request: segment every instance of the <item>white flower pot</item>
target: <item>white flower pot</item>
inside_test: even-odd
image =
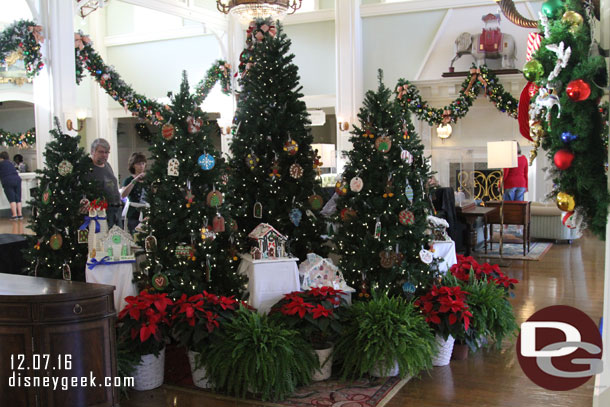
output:
[[[432,362],[433,366],[445,366],[449,364],[451,359],[455,339],[450,335],[446,341],[440,336],[436,334],[436,340],[438,347],[438,352],[433,358]]]
[[[192,377],[194,385],[200,388],[211,388],[211,384],[207,381],[207,373],[204,367],[195,368],[196,364],[196,359],[200,353],[194,351],[188,350],[188,356],[189,364],[191,369]]]
[[[318,357],[321,368],[315,371],[312,377],[312,381],[321,381],[326,380],[331,377],[332,363],[332,353],[333,347],[331,346],[330,348],[318,350],[316,349],[315,351]]]
[[[376,377],[390,377],[397,376],[399,373],[399,367],[397,361],[394,361],[394,365],[388,370],[384,371],[382,371],[381,372],[380,363],[376,363],[369,373],[373,376]]]
[[[159,387],[163,384],[164,376],[165,348],[160,351],[159,356],[152,354],[142,355],[140,362],[136,367],[134,373],[134,389],[139,391],[150,390]]]

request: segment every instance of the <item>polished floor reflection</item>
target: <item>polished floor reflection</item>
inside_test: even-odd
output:
[[[476,406],[505,407],[536,406],[561,407],[591,407],[594,379],[579,388],[566,392],[549,392],[533,384],[523,373],[517,361],[514,342],[499,350],[489,349],[470,356],[465,361],[452,361],[448,367],[438,367],[407,383],[385,407],[417,406],[422,407],[472,407]],[[536,311],[550,305],[562,304],[577,307],[589,315],[594,321],[598,321],[602,315],[604,275],[604,243],[594,237],[586,237],[571,244],[555,244],[541,261],[513,261],[503,269],[510,276],[520,280],[515,291],[516,296],[512,301],[519,324]],[[132,392],[130,400],[121,402],[121,407],[165,407],[216,406],[220,407],[261,405],[216,396],[202,391],[177,389],[165,386],[155,390],[146,392]],[[11,233],[13,226],[11,221],[0,221],[0,233]]]

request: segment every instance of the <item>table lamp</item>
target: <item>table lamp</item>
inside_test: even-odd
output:
[[[514,168],[518,166],[517,152],[518,148],[516,141],[497,141],[495,142],[487,142],[487,158],[488,168],[499,168],[503,170],[499,182],[501,186],[500,190],[501,194],[500,217],[501,223],[499,249],[500,256],[502,259],[503,251],[503,228],[504,224],[503,211],[503,205],[504,201],[503,197],[504,191],[504,184],[503,180],[504,174],[504,168]]]

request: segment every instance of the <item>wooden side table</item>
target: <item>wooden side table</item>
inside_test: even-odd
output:
[[[476,245],[477,238],[475,224],[477,218],[482,218],[484,223],[484,249],[487,254],[487,229],[488,217],[497,211],[497,208],[471,206],[469,207],[456,207],[456,214],[463,219],[467,226],[467,231],[469,235],[469,239],[466,239],[466,256],[470,256],[472,250]]]
[[[525,256],[530,249],[530,235],[531,201],[503,201],[503,222],[501,222],[499,209],[502,205],[502,201],[487,201],[485,207],[497,209],[499,210],[489,217],[488,222],[491,228],[490,234],[493,233],[493,224],[516,225],[523,226],[523,256]],[[500,235],[503,236],[503,228],[500,228]],[[491,246],[491,236],[490,237],[490,248]]]
[[[116,375],[115,314],[112,286],[17,275],[0,274],[0,405],[17,407],[40,406],[52,407],[69,406],[89,406],[104,407],[118,405],[118,392],[116,387],[103,385],[106,377],[113,379]],[[88,381],[91,376],[96,378],[95,386],[81,386],[82,377]],[[53,378],[61,384],[63,379],[68,384],[64,390],[61,385],[54,389],[52,383]],[[41,382],[38,386],[23,384],[26,377],[32,383]],[[79,381],[76,386],[72,386],[73,377]],[[50,381],[51,385],[44,385],[44,380]],[[21,385],[16,381],[21,378]],[[14,376],[14,382],[9,381]]]

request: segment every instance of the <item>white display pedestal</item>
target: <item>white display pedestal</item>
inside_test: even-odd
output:
[[[248,276],[249,305],[257,309],[260,314],[267,313],[273,304],[282,299],[283,295],[295,291],[300,291],[300,284],[297,264],[298,258],[287,258],[271,259],[253,260],[250,254],[239,254],[242,259],[237,272]]]
[[[441,262],[439,264],[439,271],[444,274],[448,271],[451,266],[457,263],[457,259],[455,247],[455,243],[452,239],[448,241],[432,241],[432,247],[434,248],[433,255],[436,258],[441,259]]]
[[[132,282],[135,263],[114,264],[108,265],[100,265],[96,266],[92,269],[86,268],[86,282],[103,284],[115,286],[114,295],[114,303],[117,314],[127,305],[124,297],[137,295],[137,286]]]

